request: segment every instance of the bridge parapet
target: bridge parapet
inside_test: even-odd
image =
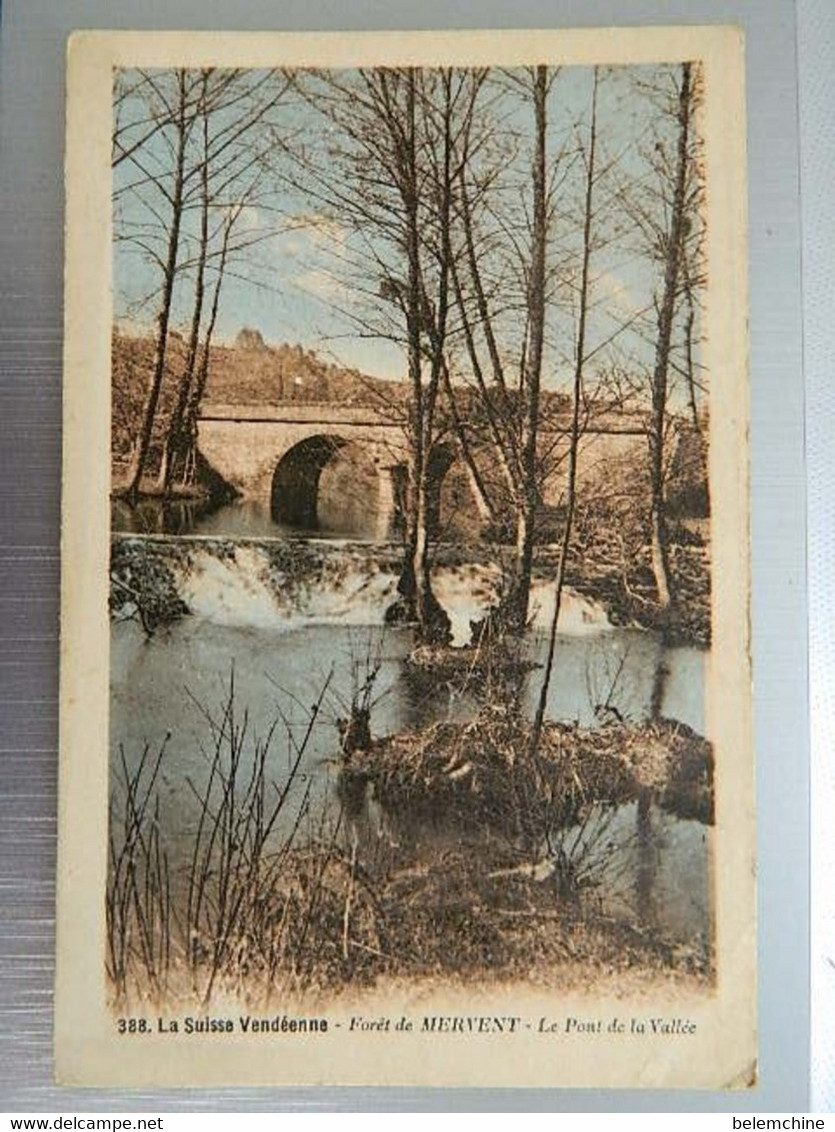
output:
[[[206,403],[200,416],[201,421],[270,422],[290,424],[364,426],[396,430],[403,429],[405,412],[399,418],[396,409],[384,410],[371,405],[350,405],[328,402],[286,402],[279,404],[248,404]],[[637,435],[646,433],[648,425],[646,415],[638,413],[625,413],[604,409],[591,415],[583,426],[584,433],[595,433]],[[571,427],[571,413],[563,412],[544,416],[540,424],[544,433],[569,432]]]
[[[342,424],[348,427],[367,426],[377,428],[402,429],[404,423],[393,414],[387,415],[371,406],[357,406],[326,403],[295,403],[289,402],[280,405],[240,404],[239,405],[206,403],[200,415],[200,421],[301,424],[310,425],[322,424],[330,426]]]

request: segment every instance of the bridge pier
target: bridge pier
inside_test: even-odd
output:
[[[378,458],[375,462],[378,468],[377,523],[374,537],[378,541],[386,542],[391,539],[394,532],[395,519],[398,512],[394,481],[395,469],[396,465],[387,465]]]

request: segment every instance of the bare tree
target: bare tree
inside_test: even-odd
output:
[[[207,377],[211,343],[225,270],[231,257],[250,249],[268,235],[259,231],[234,238],[233,233],[247,205],[256,201],[268,160],[284,143],[277,144],[272,130],[262,128],[266,113],[278,105],[290,84],[279,77],[254,99],[241,100],[240,83],[229,84],[226,73],[220,72],[220,81],[211,86],[212,71],[204,73],[200,109],[202,141],[200,158],[196,162],[195,206],[200,218],[193,264],[194,294],[187,350],[166,435],[159,474],[158,490],[167,495],[176,476],[182,481],[188,466],[193,466],[193,433]],[[214,270],[216,277],[209,327],[206,331],[198,375],[198,358],[205,299],[207,269]],[[230,119],[230,103],[236,108]]]
[[[235,225],[246,203],[242,202],[227,213],[223,227],[210,312],[200,352],[200,359],[193,377],[189,379],[187,387],[187,399],[182,424],[182,452],[183,464],[182,473],[184,485],[188,486],[194,483],[197,461],[198,420],[208,378],[211,348],[216,325],[226,265],[229,256],[230,242]]]
[[[463,235],[462,254],[453,263],[453,285],[467,361],[477,395],[476,414],[482,418],[489,448],[498,466],[502,492],[509,499],[513,514],[514,553],[497,618],[504,628],[520,634],[527,622],[537,512],[541,499],[541,471],[538,448],[547,290],[547,257],[549,214],[547,162],[547,101],[554,77],[543,64],[510,81],[531,105],[534,129],[530,173],[530,216],[516,221],[502,199],[500,162],[479,170],[470,148],[458,176],[459,219]],[[507,276],[500,299],[489,278],[497,257],[497,245],[503,246],[505,262],[514,262],[514,273],[523,281],[517,309],[524,327],[516,381],[508,374],[507,353],[500,344],[500,324],[509,302]],[[497,516],[499,508],[484,489],[491,511]],[[465,450],[465,455],[477,473],[477,461]],[[491,129],[489,116],[481,130]],[[482,361],[481,350],[486,350],[487,362]]]
[[[700,100],[700,78],[698,65],[687,62],[671,75],[672,93],[655,86],[647,95],[661,111],[662,136],[656,134],[651,152],[646,156],[651,177],[634,192],[628,206],[642,236],[644,249],[658,265],[661,276],[655,302],[655,321],[652,329],[653,361],[649,377],[650,409],[647,429],[650,491],[650,554],[659,605],[670,617],[677,604],[676,584],[670,561],[666,493],[671,422],[670,399],[672,384],[677,374],[684,377],[693,427],[700,432],[698,405],[700,386],[694,354],[699,297],[705,283],[702,210],[704,194],[704,176],[700,156],[700,140],[692,122]],[[680,343],[676,338],[677,321],[680,325]]]
[[[200,227],[198,253],[195,275],[194,303],[186,357],[179,383],[177,397],[165,440],[161,459],[158,487],[164,495],[170,490],[176,456],[183,448],[182,427],[195,367],[202,320],[206,264],[209,241],[209,121],[207,98],[210,71],[203,71],[201,78],[201,87],[198,108],[202,123],[202,142],[203,158],[199,166],[200,202]]]
[[[138,495],[148,455],[153,425],[163,380],[172,299],[180,249],[180,232],[182,224],[186,153],[190,133],[195,119],[196,107],[193,97],[194,81],[185,69],[176,72],[174,98],[163,84],[154,82],[150,86],[162,105],[162,121],[171,124],[173,131],[173,165],[169,176],[148,172],[136,152],[142,147],[136,144],[127,151],[118,140],[114,147],[116,160],[120,161],[128,155],[141,174],[140,184],[145,180],[157,189],[168,209],[168,216],[160,214],[160,218],[167,228],[167,244],[165,258],[161,262],[156,252],[151,250],[152,257],[158,261],[162,270],[162,291],[156,317],[155,348],[138,436],[135,442],[127,479],[126,495],[134,501]],[[166,126],[159,124],[159,130],[164,130]]]
[[[324,74],[306,90],[310,101],[338,129],[339,145],[329,149],[324,167],[317,171],[307,166],[302,174],[308,194],[357,234],[352,264],[359,274],[354,293],[365,302],[364,314],[353,314],[361,333],[401,343],[406,354],[409,395],[403,424],[408,450],[405,519],[405,553],[398,586],[400,598],[397,614],[417,623],[420,638],[428,643],[449,640],[449,621],[432,591],[430,575],[433,501],[439,490],[438,444],[449,424],[442,402],[451,385],[448,356],[453,332],[453,267],[460,253],[455,237],[456,194],[480,84],[468,71],[378,68],[360,71],[350,79]],[[460,420],[455,432],[464,435]]]
[[[585,155],[585,184],[583,238],[578,320],[575,345],[575,358],[572,393],[572,408],[568,472],[562,535],[555,587],[554,608],[551,621],[545,669],[530,737],[529,752],[534,756],[538,749],[545,716],[549,688],[552,675],[558,624],[573,527],[577,488],[577,462],[580,434],[580,419],[583,396],[583,379],[586,360],[586,340],[592,246],[592,221],[594,213],[594,193],[596,182],[598,69],[594,68],[592,100],[587,149]]]
[[[535,126],[532,178],[533,189],[531,251],[527,300],[528,335],[524,366],[524,413],[521,440],[521,479],[517,489],[518,498],[515,561],[508,604],[509,624],[518,631],[525,627],[530,589],[536,513],[539,502],[537,475],[537,445],[540,411],[540,396],[545,325],[545,296],[547,231],[546,194],[546,103],[548,91],[548,68],[541,65],[535,69],[532,83]]]
[[[249,73],[208,68],[202,71],[140,72],[140,79],[125,78],[118,100],[113,152],[114,168],[125,165],[114,193],[117,210],[117,237],[141,251],[160,271],[154,357],[127,484],[127,494],[135,500],[147,468],[152,435],[164,378],[170,325],[177,281],[193,280],[193,296],[187,345],[171,413],[164,432],[157,490],[168,494],[175,476],[182,476],[190,443],[189,406],[195,407],[194,389],[206,386],[197,379],[207,274],[216,272],[212,325],[216,318],[222,277],[233,257],[269,237],[273,231],[244,232],[235,239],[232,232],[246,205],[256,203],[267,165],[284,144],[271,113],[280,105],[290,83],[276,71]],[[208,346],[201,355],[208,364]]]

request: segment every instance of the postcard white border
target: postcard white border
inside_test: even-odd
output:
[[[754,813],[749,639],[748,382],[721,382],[722,373],[747,374],[743,74],[742,34],[731,29],[686,27],[565,31],[317,34],[81,33],[70,42],[68,90],[65,390],[59,897],[55,1064],[61,1081],[122,1085],[329,1083],[465,1085],[728,1086],[751,1083],[754,1073]],[[518,1061],[496,1047],[438,1042],[412,1049],[371,1042],[339,1054],[335,1043],[297,1045],[281,1062],[244,1040],[189,1048],[176,1058],[165,1043],[150,1043],[144,1053],[117,1041],[103,1000],[109,626],[107,616],[109,524],[110,180],[111,75],[113,66],[226,65],[354,66],[384,61],[402,64],[565,62],[671,62],[702,58],[706,71],[706,128],[709,175],[709,258],[711,282],[708,315],[711,381],[711,474],[713,501],[714,639],[708,732],[718,747],[719,781],[716,831],[719,986],[714,1000],[685,1005],[699,1019],[701,1037],[680,1057],[650,1042],[620,1050],[565,1048],[557,1061],[546,1048],[518,1050]],[[598,1014],[613,1005],[594,1002]]]

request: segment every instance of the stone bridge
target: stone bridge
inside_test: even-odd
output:
[[[268,507],[277,521],[308,529],[341,527],[348,515],[348,526],[364,527],[373,537],[388,538],[397,516],[406,473],[407,447],[401,422],[387,418],[373,407],[287,403],[279,406],[206,404],[198,424],[198,447],[204,458],[244,498]],[[456,506],[482,521],[488,517],[485,504],[466,462],[460,459],[451,444],[441,444],[433,455],[434,508],[436,521],[441,517],[442,491],[449,493],[455,480]],[[629,449],[644,432],[641,421],[602,418],[584,432],[578,465],[581,476]],[[553,427],[542,439],[553,447],[563,443],[568,421],[563,428]],[[556,501],[562,489],[562,477],[546,488],[546,501]],[[343,518],[329,523],[329,515],[339,513]],[[455,476],[446,475],[455,466]]]
[[[207,405],[198,423],[198,448],[207,461],[242,497],[268,507],[276,521],[307,529],[347,526],[361,528],[379,538],[387,538],[398,513],[398,489],[404,481],[407,450],[402,425],[367,407],[289,403],[279,406]]]

